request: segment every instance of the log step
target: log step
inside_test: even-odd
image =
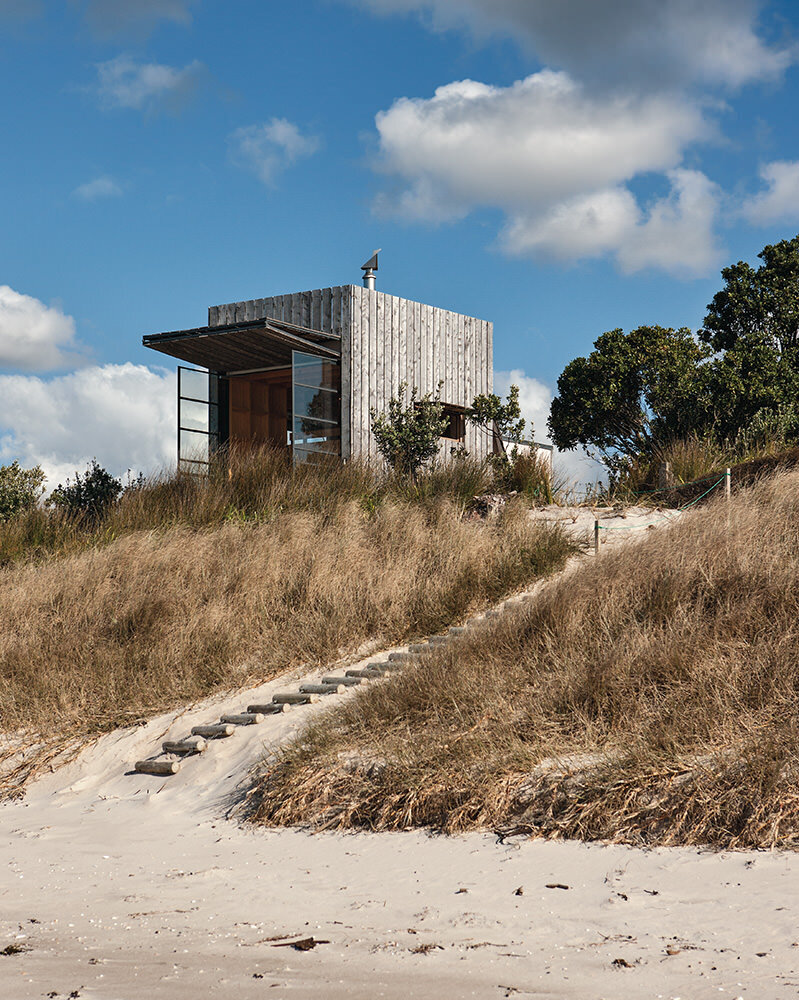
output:
[[[163,752],[167,754],[188,754],[201,753],[205,751],[207,746],[206,740],[202,737],[198,736],[178,741],[165,741],[162,745]]]
[[[263,722],[265,717],[263,713],[253,713],[249,712],[247,713],[223,715],[219,721],[223,724],[228,724],[238,726],[259,724]]]
[[[233,735],[235,731],[235,726],[230,724],[215,724],[213,725],[200,725],[192,728],[191,733],[194,736],[199,736],[208,739],[223,738],[228,737]]]
[[[390,662],[404,663],[413,661],[417,658],[413,653],[407,652],[391,652],[388,657]]]
[[[135,763],[135,771],[146,774],[163,776],[177,774],[181,767],[181,761],[176,761],[143,760]]]
[[[247,713],[266,715],[271,714],[280,714],[289,711],[291,706],[288,704],[278,704],[273,702],[262,704],[254,704],[247,707]]]
[[[319,701],[319,695],[311,694],[307,694],[299,693],[283,693],[275,694],[272,699],[275,704],[298,705],[314,703]]]
[[[356,686],[362,683],[362,679],[360,678],[347,676],[327,676],[322,678],[322,683],[348,686]]]
[[[346,677],[351,678],[365,679],[366,680],[377,678],[383,676],[380,671],[368,669],[354,669],[346,671]]]
[[[346,689],[345,684],[320,683],[322,684],[309,684],[301,685],[299,691],[304,694],[326,695],[343,693]]]
[[[411,644],[408,648],[409,652],[413,654],[419,654],[430,650],[430,646],[428,642],[424,642],[422,643],[415,643]]]
[[[427,640],[431,646],[438,646],[446,644],[451,638],[447,635],[434,635]]]
[[[457,636],[465,634],[467,632],[467,628],[463,626],[450,627],[449,632],[450,636]]]

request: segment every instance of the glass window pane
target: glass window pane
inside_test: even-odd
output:
[[[192,430],[205,431],[209,431],[209,404],[181,398],[179,402],[179,426],[185,429]]]
[[[294,383],[294,413],[295,417],[309,418],[338,424],[340,420],[340,406],[338,393],[330,390],[319,388],[311,388]]]
[[[209,401],[209,376],[208,372],[201,371],[183,368],[179,368],[179,396],[184,397],[188,397],[204,401]]]
[[[340,365],[335,362],[327,361],[318,357],[297,352],[293,352],[294,381],[307,386],[322,387],[338,390],[340,389]]]
[[[332,424],[314,421],[309,419],[295,418],[294,423],[294,443],[302,445],[304,442],[318,440],[332,439],[339,440],[341,435],[340,426]]]
[[[209,435],[199,432],[187,430],[179,430],[179,459],[204,462],[208,462],[210,457],[209,452],[209,447],[210,439]]]

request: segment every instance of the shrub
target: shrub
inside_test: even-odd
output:
[[[407,475],[414,481],[421,466],[437,454],[440,438],[446,425],[440,396],[429,393],[419,397],[417,388],[412,389],[407,404],[404,399],[408,384],[404,383],[399,386],[398,396],[390,399],[387,413],[378,415],[376,410],[370,410],[372,429],[379,450],[392,470]]]
[[[48,504],[60,509],[69,515],[96,520],[118,499],[123,490],[122,484],[93,458],[91,465],[82,475],[76,472],[74,483],[67,479],[67,483],[57,486],[48,499]]]
[[[43,484],[45,476],[39,465],[29,469],[23,469],[16,460],[10,465],[0,467],[0,521],[4,521],[17,515],[22,512],[35,508],[43,492]]]

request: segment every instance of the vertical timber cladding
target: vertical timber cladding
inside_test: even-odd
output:
[[[454,406],[470,406],[475,396],[493,390],[493,323],[352,285],[209,307],[209,327],[269,317],[342,337],[342,456],[379,457],[371,429],[370,408],[382,413],[402,382],[422,393],[434,392],[442,381],[441,400]],[[466,448],[470,454],[482,458],[490,452],[491,436],[467,423]]]
[[[477,394],[491,392],[493,388],[493,323],[356,286],[351,286],[353,323],[350,340],[351,364],[350,370],[352,405],[352,454],[370,458],[377,458],[376,442],[371,432],[370,408],[382,413],[401,383],[417,387],[420,393],[434,392],[442,381],[441,398],[447,404],[469,407]],[[482,458],[491,450],[491,436],[467,423],[466,446],[469,453]]]

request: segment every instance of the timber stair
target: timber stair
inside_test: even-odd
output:
[[[346,670],[343,675],[325,674],[318,683],[302,683],[298,690],[273,694],[271,702],[249,705],[243,712],[222,715],[218,722],[194,726],[189,735],[180,740],[162,742],[161,752],[148,759],[135,762],[134,770],[139,773],[160,776],[168,776],[178,773],[185,759],[201,756],[208,752],[214,742],[234,736],[240,728],[261,725],[269,715],[280,714],[305,705],[318,703],[329,697],[344,693],[350,688],[387,676],[419,661],[428,652],[441,649],[487,621],[499,619],[503,613],[518,607],[532,595],[520,595],[467,621],[465,625],[451,627],[446,633],[434,635],[420,642],[415,642],[400,650],[389,653],[386,659],[369,663],[365,667]]]

